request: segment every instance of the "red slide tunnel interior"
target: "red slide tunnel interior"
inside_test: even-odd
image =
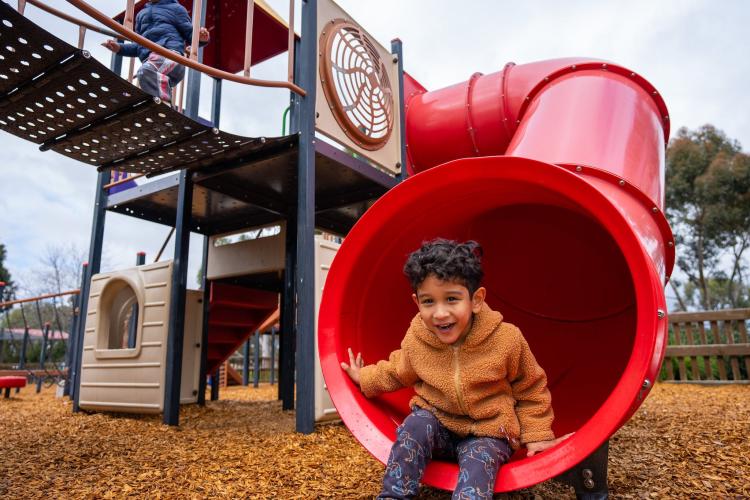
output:
[[[401,270],[407,255],[426,240],[438,237],[478,241],[484,250],[485,285],[489,306],[502,312],[506,320],[520,327],[547,376],[555,413],[555,435],[576,431],[573,437],[549,451],[527,459],[520,449],[498,475],[495,491],[508,491],[532,485],[564,472],[592,453],[630,417],[647,393],[660,368],[666,336],[664,281],[672,266],[671,233],[653,196],[656,191],[647,173],[639,174],[650,181],[648,194],[627,178],[628,165],[647,166],[658,176],[664,164],[656,158],[664,149],[661,122],[642,118],[661,111],[645,104],[622,129],[602,127],[602,120],[609,120],[612,109],[595,102],[587,107],[582,104],[573,120],[555,119],[554,127],[544,126],[559,110],[560,100],[591,98],[591,88],[582,93],[564,76],[533,97],[514,128],[509,150],[525,149],[525,156],[492,156],[457,159],[414,175],[386,194],[361,219],[343,243],[328,276],[320,312],[319,345],[322,366],[328,389],[341,417],[358,440],[379,460],[386,462],[398,425],[409,412],[410,388],[367,400],[339,367],[349,348],[362,354],[367,364],[386,359],[391,351],[398,348],[411,318],[416,314],[409,285]],[[649,100],[627,82],[611,84],[612,75],[589,75],[594,89],[602,84],[617,102]],[[457,464],[435,460],[425,472],[424,483],[447,489],[456,487]],[[596,156],[611,148],[585,148],[586,165],[575,163],[583,136],[592,141],[625,141],[611,158]],[[567,156],[555,165],[546,148]],[[563,140],[551,135],[562,125]],[[649,126],[633,133],[632,126]],[[443,113],[451,109],[443,101]],[[584,74],[578,84],[588,82]],[[564,130],[576,126],[575,133]]]

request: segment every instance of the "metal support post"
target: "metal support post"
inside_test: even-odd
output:
[[[253,372],[253,387],[258,389],[260,374],[260,332],[256,330],[254,335],[253,358],[254,369]]]
[[[24,325],[24,332],[19,363],[19,369],[24,370],[26,367],[26,358],[29,340],[29,330],[28,323],[26,318],[23,304],[20,304],[20,308]]]
[[[295,351],[296,346],[295,299],[296,254],[297,242],[297,215],[295,210],[290,210],[286,220],[285,259],[282,299],[280,305],[280,330],[279,361],[278,365],[279,375],[278,397],[282,402],[282,410],[294,410]],[[290,133],[299,133],[300,111],[300,96],[292,92],[290,96]],[[298,77],[300,60],[298,56],[294,61],[295,83]],[[295,54],[300,54],[299,41],[295,41]]]
[[[249,339],[244,343],[243,350],[243,361],[242,384],[244,386],[248,386],[249,382],[249,367],[250,345],[250,341]]]
[[[212,95],[211,114],[212,126],[217,128],[219,127],[221,107],[222,87],[222,79],[214,78],[213,83]]]
[[[270,333],[271,339],[270,369],[270,373],[269,380],[272,386],[275,382],[275,371],[276,341],[276,329],[272,328]]]
[[[220,370],[218,367],[211,376],[211,389],[210,400],[215,401],[219,399]]]
[[[185,114],[195,120],[199,114],[200,89],[201,73],[191,68],[188,71],[188,76],[187,85],[188,85],[186,101]],[[207,0],[201,0],[201,13],[200,26],[205,27]],[[203,63],[203,48],[199,46],[198,51],[197,61]]]
[[[122,55],[113,54],[111,58],[110,67],[111,71],[117,75],[121,77],[123,57]],[[118,42],[126,42],[126,40],[122,39],[118,39]]]
[[[100,271],[102,249],[106,215],[108,192],[104,187],[111,179],[111,168],[105,168],[98,175],[90,244],[88,264],[86,268],[86,274],[81,292],[81,304],[78,337],[76,344],[75,371],[75,378],[73,412],[79,412],[80,381],[86,323],[89,293],[91,278]]]
[[[297,234],[295,290],[297,299],[296,306],[297,339],[296,362],[296,431],[306,434],[314,432],[315,348],[314,335],[315,299],[314,239],[315,217],[315,102],[317,47],[317,0],[308,0],[302,3],[302,36],[299,56],[300,60],[299,85],[308,92],[301,100],[299,127],[298,178],[297,205]]]
[[[574,487],[577,500],[608,500],[607,470],[608,466],[608,447],[609,441],[605,441],[599,448],[577,465],[554,479]]]
[[[400,161],[401,171],[398,176],[399,181],[403,181],[409,175],[406,169],[407,161],[405,130],[405,104],[403,69],[403,58],[402,43],[400,39],[396,38],[391,41],[391,53],[398,59],[398,81],[399,105],[400,142],[401,146],[400,151]]]
[[[88,266],[88,262],[83,262],[81,270],[79,293],[74,304],[73,316],[74,318],[74,326],[70,333],[69,340],[68,387],[68,394],[73,401],[77,390],[77,376],[76,369],[78,356],[80,351],[79,345],[82,340],[85,321],[85,315],[83,314],[84,292]]]
[[[42,345],[41,345],[39,361],[40,363],[40,369],[44,371],[45,370],[45,366],[47,351],[47,346],[49,338],[50,323],[45,323],[43,330]],[[43,377],[40,375],[37,379],[36,392],[39,393],[41,389]]]
[[[72,297],[72,312],[68,337],[67,347],[65,355],[65,365],[67,373],[64,379],[63,396],[71,396],[71,371],[72,357],[74,352],[78,315],[76,311],[80,302],[80,295],[76,295]]]
[[[186,290],[190,231],[189,231],[192,208],[193,186],[191,174],[182,169],[179,174],[179,179],[174,256],[167,347],[166,372],[163,423],[174,426],[179,425],[180,387],[181,383],[184,331]]]
[[[282,410],[288,410],[294,409],[294,390],[295,358],[294,360],[296,332],[294,317],[295,299],[294,283],[295,279],[296,229],[296,217],[291,216],[287,219],[285,269],[283,275],[284,282],[282,299],[280,305],[280,337],[279,360],[279,378],[278,395],[282,402]]]
[[[202,258],[202,287],[203,293],[202,304],[203,308],[202,321],[202,334],[200,344],[201,354],[200,358],[199,375],[198,403],[201,407],[205,405],[205,398],[207,375],[208,337],[209,324],[210,294],[210,283],[207,278],[207,269],[210,240],[208,236],[204,236]]]

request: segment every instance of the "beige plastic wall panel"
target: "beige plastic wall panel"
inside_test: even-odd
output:
[[[185,322],[183,348],[182,375],[180,393],[180,404],[196,403],[198,397],[200,362],[202,334],[203,306],[203,291],[186,290]]]
[[[315,306],[315,347],[316,351],[315,362],[315,421],[322,421],[331,420],[340,418],[333,404],[323,378],[318,349],[318,339],[317,330],[319,310],[323,291],[330,266],[340,246],[340,244],[329,241],[319,237],[315,237],[315,262],[316,272],[315,281],[316,285]]]
[[[324,135],[345,146],[357,154],[369,159],[391,174],[398,174],[401,170],[401,135],[400,112],[401,108],[398,81],[398,62],[394,60],[394,56],[380,44],[360,26],[361,31],[366,35],[375,47],[386,70],[390,84],[393,101],[393,108],[392,127],[388,141],[378,150],[369,150],[360,146],[346,133],[337,120],[324,92],[320,77],[319,68],[316,67],[316,130]],[[318,14],[317,18],[318,28],[318,54],[321,53],[320,41],[322,32],[331,25],[331,21],[337,19],[345,19],[353,24],[360,25],[332,0],[320,0],[318,4]]]
[[[82,409],[138,413],[157,413],[163,411],[167,335],[171,285],[172,261],[166,261],[93,276],[87,314],[81,374],[80,405]],[[116,294],[124,282],[131,287],[138,299],[138,326],[135,347],[131,349],[110,349],[108,337],[111,323],[109,317],[112,312],[107,310],[108,305],[114,303],[109,294]]]
[[[215,246],[216,241],[229,235],[217,235],[210,238],[207,271],[207,278],[210,280],[283,270],[285,254],[285,222],[280,222],[262,227],[277,225],[281,227],[279,234],[256,239],[241,241],[237,243]],[[246,231],[251,231],[258,228],[250,228]]]

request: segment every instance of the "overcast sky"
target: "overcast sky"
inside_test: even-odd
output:
[[[680,126],[694,128],[710,122],[741,142],[746,152],[750,146],[750,62],[746,30],[750,19],[750,2],[741,0],[725,1],[681,0],[643,1],[539,1],[531,2],[415,0],[388,0],[370,1],[340,0],[341,6],[387,48],[396,36],[403,41],[405,68],[428,89],[436,89],[467,80],[474,72],[491,73],[501,70],[506,62],[524,63],[560,57],[583,56],[610,60],[642,74],[660,91],[670,111],[673,136]],[[88,250],[96,177],[95,169],[51,152],[43,153],[33,144],[0,131],[0,240],[9,251],[6,266],[18,281],[28,280],[47,246],[66,242]],[[250,89],[229,83],[224,88],[221,129],[244,135],[280,135],[281,115],[288,102],[288,92],[272,89]],[[111,213],[107,215],[103,270],[133,265],[136,252],[143,249],[153,259],[170,228]],[[27,15],[71,44],[77,40],[77,29],[29,5]],[[285,79],[286,55],[252,70],[257,78]],[[192,237],[190,282],[196,274],[200,257],[201,237]],[[98,0],[92,4],[109,15],[120,11],[125,0]],[[100,61],[108,62],[107,51],[96,46],[104,37],[89,35],[87,46]],[[49,0],[50,5],[69,12],[75,12],[64,0]],[[284,1],[270,2],[285,18],[288,4]],[[202,116],[208,116],[209,97],[201,104]]]

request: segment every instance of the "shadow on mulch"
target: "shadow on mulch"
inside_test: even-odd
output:
[[[182,408],[180,428],[164,427],[159,416],[131,416],[116,414],[73,414],[68,400],[54,398],[53,387],[37,395],[30,386],[8,400],[0,399],[0,498],[121,498],[125,497],[174,498],[238,497],[245,498],[372,498],[378,491],[384,467],[364,450],[341,424],[320,425],[313,435],[304,436],[294,433],[294,412],[284,412],[276,398],[276,386],[263,385],[259,389],[235,387],[222,391],[222,400],[200,407],[193,405]],[[750,386],[714,387],[658,384],[636,414],[610,440],[609,483],[611,498],[750,498]],[[549,481],[531,488],[506,495],[496,495],[496,499],[575,498],[571,488]],[[420,499],[450,499],[450,493],[424,487]]]

